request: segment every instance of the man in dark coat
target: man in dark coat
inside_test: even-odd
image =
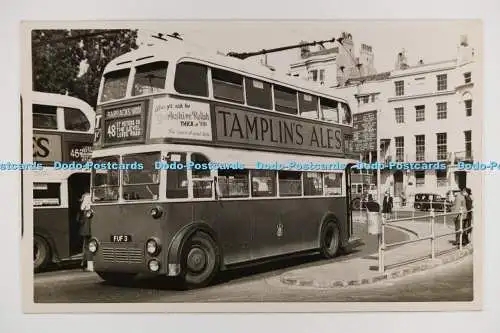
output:
[[[86,269],[88,260],[88,243],[91,236],[90,219],[86,216],[86,212],[90,209],[91,198],[89,193],[84,193],[80,200],[81,205],[80,206],[80,210],[78,218],[80,226],[79,231],[80,235],[83,239],[83,255],[81,265],[82,269]]]
[[[373,199],[372,193],[368,195],[368,200],[365,204],[366,209],[370,212],[380,212],[380,205],[376,202]]]
[[[393,200],[388,191],[386,191],[384,196],[382,208],[382,213],[383,213],[389,216],[392,212],[393,204]]]

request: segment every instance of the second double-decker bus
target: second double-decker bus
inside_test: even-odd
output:
[[[332,96],[331,92],[303,80],[272,72],[267,68],[222,55],[209,55],[180,46],[143,47],[112,60],[105,69],[100,88],[97,110],[96,140],[91,158],[97,168],[92,171],[92,238],[89,243],[89,251],[93,254],[94,270],[102,278],[112,283],[128,281],[141,273],[179,277],[188,288],[208,285],[217,272],[293,253],[319,251],[327,258],[332,258],[348,245],[352,230],[349,205],[349,165],[354,162],[350,153],[352,130],[350,109],[346,101]]]
[[[91,106],[85,102],[74,97],[64,95],[33,91],[30,96],[22,96],[26,102],[31,103],[33,134],[33,161],[43,165],[43,169],[39,171],[32,171],[33,178],[33,206],[34,212],[33,249],[34,271],[42,270],[47,264],[59,262],[77,257],[82,253],[82,239],[79,234],[79,224],[77,220],[77,213],[80,207],[79,199],[83,193],[90,191],[90,170],[71,169],[63,170],[54,168],[54,162],[84,162],[90,160],[93,140],[95,113]]]

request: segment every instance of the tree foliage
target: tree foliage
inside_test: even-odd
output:
[[[95,107],[101,77],[104,69],[108,62],[120,55],[137,48],[137,30],[33,30],[32,36],[33,90],[54,93],[66,94],[80,98]],[[81,71],[82,67],[86,71]]]

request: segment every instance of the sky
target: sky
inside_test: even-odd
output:
[[[139,28],[138,43],[146,43],[151,40],[158,44],[159,40],[148,38],[154,34],[179,32],[186,42],[226,53],[230,51],[247,52],[299,43],[301,40],[310,41],[324,40],[340,37],[343,31],[351,33],[354,44],[355,56],[358,56],[361,42],[372,46],[374,53],[374,66],[378,73],[394,69],[397,53],[404,49],[407,53],[409,64],[414,65],[421,59],[426,63],[447,60],[455,58],[461,35],[467,35],[469,43],[480,56],[482,47],[482,27],[479,20],[436,20],[432,21],[416,20],[395,20],[373,21],[363,20],[341,21],[277,21],[172,21],[168,23],[143,26]],[[290,64],[299,60],[299,48],[268,55],[268,63],[280,70],[287,71]],[[249,61],[260,61],[261,57],[254,57]],[[335,44],[325,44],[326,47],[339,46]]]

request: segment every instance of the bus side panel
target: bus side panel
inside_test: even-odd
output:
[[[70,246],[69,242],[70,236],[70,232],[67,209],[63,208],[50,208],[38,209],[34,208],[34,233],[36,234],[39,229],[41,234],[43,232],[43,237],[49,237],[52,239],[46,240],[56,248],[51,248],[51,255],[56,255],[58,259],[63,259],[70,256]]]

